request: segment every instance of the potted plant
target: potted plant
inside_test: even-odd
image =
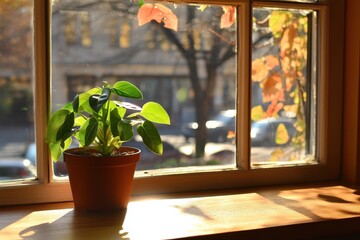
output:
[[[66,104],[52,114],[48,124],[47,133],[47,141],[53,161],[57,160],[63,154],[68,173],[75,206],[76,210],[103,210],[126,209],[131,192],[131,187],[136,165],[140,158],[140,150],[132,147],[125,147],[121,144],[134,138],[134,127],[141,137],[145,145],[154,153],[161,155],[163,150],[162,140],[154,123],[163,124],[170,124],[170,117],[160,104],[153,102],[147,102],[142,107],[123,101],[127,98],[136,99],[143,99],[143,93],[134,85],[126,81],[118,81],[113,86],[104,81],[102,87],[97,87],[76,96],[73,101]],[[70,149],[69,147],[75,138],[79,143],[79,147]]]

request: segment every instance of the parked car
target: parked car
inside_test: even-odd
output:
[[[230,109],[222,111],[212,119],[206,122],[206,126],[208,133],[208,140],[214,142],[224,142],[228,141],[228,135],[230,131],[235,133],[235,129],[236,109]],[[182,134],[188,142],[189,138],[194,138],[196,130],[198,127],[198,122],[191,122],[187,124],[182,128]]]
[[[289,143],[296,132],[294,125],[294,119],[292,118],[281,117],[277,118],[273,117],[274,118],[266,118],[262,120],[258,121],[252,123],[251,128],[251,144],[254,146],[275,146],[277,145],[275,141],[276,133],[279,124],[284,124],[286,128],[289,135],[289,141],[285,144]],[[232,109],[228,110],[222,111],[211,120],[207,121],[206,126],[208,130],[208,140],[214,142],[226,142],[228,139],[228,135],[230,131],[235,132],[236,121],[236,111]],[[191,138],[195,138],[195,132],[199,125],[195,122],[192,122],[185,125],[182,129],[182,133],[187,142]]]
[[[251,144],[254,146],[275,146],[277,145],[275,141],[277,128],[278,128],[279,124],[283,124],[286,128],[289,138],[288,142],[284,144],[289,143],[296,132],[297,131],[294,126],[294,119],[290,118],[283,118],[285,117],[276,118],[272,117],[274,118],[266,118],[262,120],[258,121],[252,123],[251,128]]]
[[[163,155],[159,156],[153,153],[141,142],[134,139],[130,140],[130,141],[123,143],[123,146],[131,146],[137,148],[141,150],[141,159],[137,166],[136,170],[146,170],[155,169],[160,165],[169,160],[173,160],[177,162],[179,162],[182,154],[179,150],[172,145],[166,141],[163,141]]]
[[[14,180],[18,179],[31,178],[35,177],[35,166],[31,164],[31,163],[28,159],[18,158],[9,158],[5,159],[0,159],[0,180]]]

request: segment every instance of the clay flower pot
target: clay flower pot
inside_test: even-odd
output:
[[[133,178],[137,163],[140,159],[140,149],[129,147],[121,147],[118,152],[124,153],[118,156],[103,157],[93,156],[86,156],[80,153],[85,151],[81,148],[68,149],[64,153],[64,159],[67,167],[75,208],[76,210],[87,211],[105,211],[122,210],[126,209],[130,198]]]

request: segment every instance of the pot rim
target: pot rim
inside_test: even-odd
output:
[[[96,156],[90,155],[76,154],[77,151],[82,151],[87,148],[82,147],[69,149],[64,152],[64,161],[68,166],[68,164],[82,166],[99,166],[103,167],[108,166],[118,166],[130,164],[136,164],[140,159],[141,150],[137,148],[133,147],[124,146],[119,148],[119,151],[131,151],[133,152],[125,155],[107,156]]]
[[[77,154],[77,152],[87,150],[85,151],[95,152],[97,151],[95,151],[86,147],[79,147],[75,148],[70,148],[65,150],[64,153],[65,154],[75,156],[93,157],[98,158],[103,158],[116,157],[120,156],[120,155],[112,156],[98,156],[92,155],[90,156],[82,154]],[[123,156],[129,156],[139,154],[141,153],[141,150],[135,147],[127,146],[121,146],[120,148],[116,150],[118,152],[133,151],[133,152],[126,155],[122,155]]]

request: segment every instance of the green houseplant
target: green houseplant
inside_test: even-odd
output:
[[[132,147],[123,147],[122,143],[131,140],[134,136],[134,127],[141,137],[145,145],[154,153],[161,155],[163,151],[162,141],[155,124],[170,124],[169,116],[162,106],[155,102],[146,102],[142,107],[123,101],[127,98],[136,99],[143,99],[143,93],[134,85],[126,81],[119,81],[112,85],[106,82],[100,87],[96,87],[78,95],[71,101],[53,113],[49,121],[47,131],[47,141],[53,161],[56,161],[63,154],[68,171],[70,183],[74,200],[75,208],[81,210],[109,210],[126,208],[131,191],[131,185],[136,165],[140,158],[140,150]],[[74,139],[78,140],[80,147],[68,149]]]

